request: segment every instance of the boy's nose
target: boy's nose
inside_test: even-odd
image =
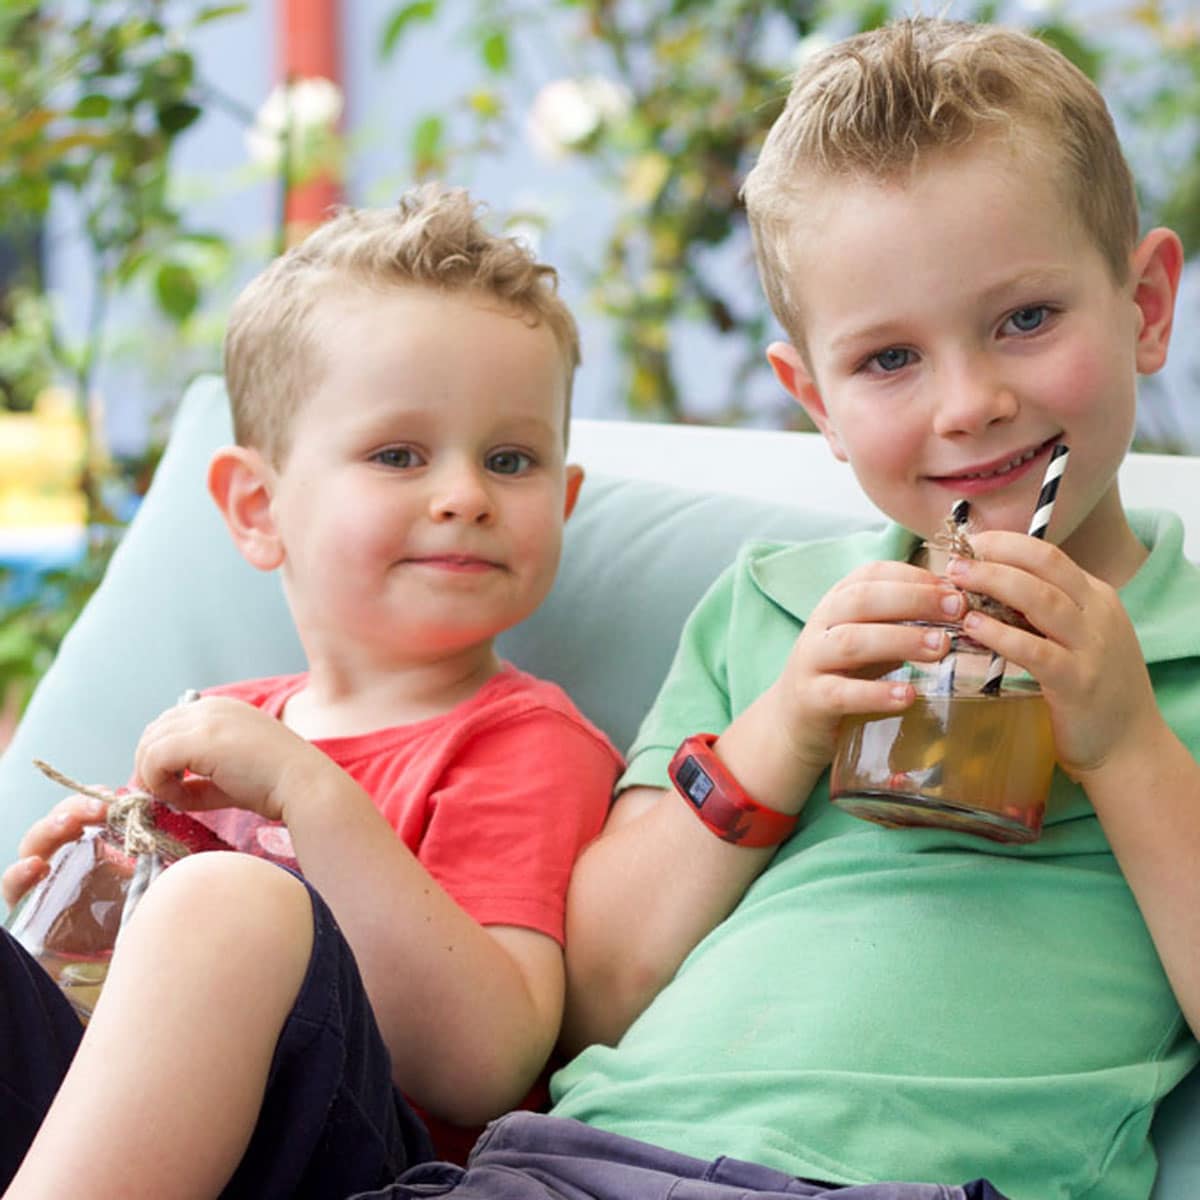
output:
[[[945,372],[939,383],[934,420],[935,433],[945,436],[961,433],[975,433],[995,423],[1009,421],[1016,415],[1019,405],[1016,393],[1010,384],[987,374],[965,369]]]
[[[493,505],[490,492],[479,472],[471,467],[458,467],[447,470],[440,474],[430,498],[430,512],[434,521],[458,520],[470,523],[486,523],[492,519]]]

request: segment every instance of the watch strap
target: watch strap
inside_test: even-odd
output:
[[[717,837],[740,846],[758,848],[778,845],[790,836],[798,823],[798,815],[784,813],[762,805],[749,796],[712,749],[719,735],[706,733],[689,736],[681,743],[670,763],[668,773],[676,789],[698,817]]]

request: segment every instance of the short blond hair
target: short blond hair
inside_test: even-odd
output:
[[[374,209],[343,208],[296,246],[275,260],[246,286],[233,305],[224,342],[225,376],[237,442],[263,451],[273,462],[281,463],[289,448],[292,418],[321,377],[325,366],[320,343],[320,309],[347,284],[375,288],[420,286],[444,292],[475,294],[535,326],[545,324],[554,336],[565,362],[567,423],[573,377],[581,358],[577,324],[557,289],[556,269],[538,260],[519,239],[491,234],[481,221],[480,208],[465,191],[428,183],[403,195],[395,207]]]
[[[784,110],[769,132],[760,155],[743,188],[760,276],[775,315],[794,342],[801,341],[799,309],[792,294],[789,248],[803,214],[803,198],[824,180],[860,177],[895,179],[918,166],[923,155],[961,148],[977,138],[1006,134],[1017,148],[1033,150],[1059,169],[1065,194],[1083,231],[1095,242],[1118,283],[1126,280],[1139,222],[1135,185],[1105,102],[1094,84],[1059,52],[1031,35],[997,26],[914,16],[841,41],[812,57],[795,76]]]

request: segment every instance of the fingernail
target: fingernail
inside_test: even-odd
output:
[[[927,631],[923,635],[923,641],[925,645],[933,649],[937,649],[941,646],[943,638],[943,631],[939,629],[935,629]]]
[[[59,813],[55,818],[55,825],[60,828],[66,827],[69,823],[71,819],[70,815],[66,813]]]
[[[943,595],[941,602],[941,608],[944,613],[952,617],[956,617],[962,612],[965,605],[965,600],[963,596],[960,592],[955,592]]]
[[[92,816],[98,816],[103,812],[104,808],[103,803],[98,799],[93,797],[88,800],[86,807],[86,814]]]
[[[962,558],[956,557],[952,557],[947,564],[946,569],[947,575],[954,576],[962,576],[966,575],[968,568],[966,562]]]

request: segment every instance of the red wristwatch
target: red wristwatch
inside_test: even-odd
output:
[[[714,734],[698,734],[685,738],[669,764],[668,773],[677,790],[689,803],[700,820],[720,839],[745,847],[765,847],[777,845],[789,837],[797,826],[798,816],[783,813],[759,804],[746,793],[712,749],[718,737]]]

